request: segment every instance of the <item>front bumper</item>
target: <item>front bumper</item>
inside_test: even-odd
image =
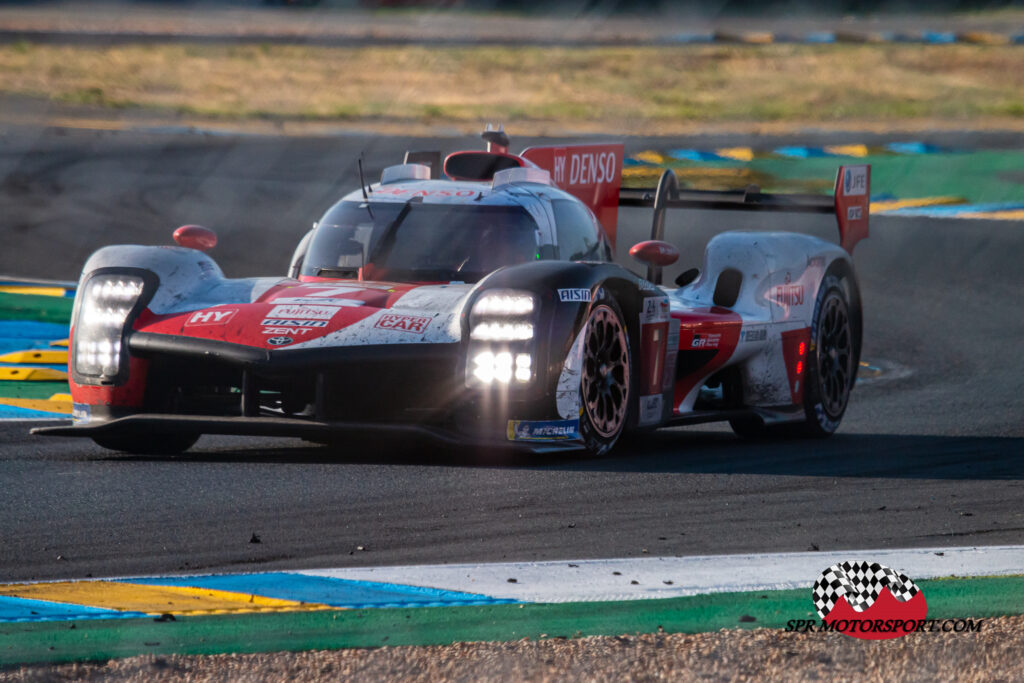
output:
[[[133,435],[171,433],[184,433],[253,436],[292,437],[317,442],[328,443],[354,437],[388,438],[392,439],[413,438],[426,440],[436,445],[466,448],[525,450],[537,453],[560,452],[578,450],[582,445],[577,442],[562,441],[540,442],[523,442],[454,433],[443,429],[425,425],[405,424],[382,424],[347,422],[323,422],[283,417],[231,417],[187,416],[154,413],[132,415],[96,423],[33,428],[30,432],[35,435],[67,437],[87,437],[107,435]]]
[[[185,432],[212,434],[284,436],[325,442],[347,434],[394,435],[428,439],[438,444],[519,447],[534,450],[566,450],[580,447],[574,439],[517,441],[508,438],[510,420],[540,421],[553,419],[554,400],[544,400],[543,386],[519,387],[506,394],[469,389],[465,385],[463,348],[461,344],[406,344],[269,350],[209,340],[136,332],[127,339],[132,356],[149,360],[142,406],[76,405],[76,425],[36,429],[35,434],[67,436]]]

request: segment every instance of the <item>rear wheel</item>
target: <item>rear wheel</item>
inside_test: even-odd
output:
[[[631,356],[628,335],[619,306],[614,300],[608,299],[593,306],[588,319],[585,336],[581,386],[582,412],[580,422],[580,432],[587,450],[594,455],[603,455],[610,451],[620,436],[627,422],[632,387]]]
[[[814,320],[811,329],[811,346],[808,356],[808,368],[804,396],[805,421],[794,426],[801,435],[816,437],[830,436],[837,429],[845,412],[856,375],[858,352],[847,296],[834,278],[826,278],[816,303]]]
[[[859,318],[854,317],[844,280],[829,274],[822,282],[816,302],[811,328],[803,401],[804,421],[767,425],[758,417],[730,419],[730,425],[739,437],[750,439],[790,436],[821,438],[829,436],[836,431],[845,412],[855,380],[860,350]]]
[[[91,437],[97,445],[107,449],[141,455],[172,455],[181,453],[189,449],[198,440],[199,435],[187,433],[177,433],[173,434],[139,434],[99,435]]]

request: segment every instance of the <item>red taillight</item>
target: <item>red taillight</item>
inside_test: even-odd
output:
[[[798,354],[799,356],[803,356],[805,352],[806,348],[806,344],[802,341],[799,345],[798,350]]]
[[[796,372],[798,375],[802,374],[803,366],[803,362],[799,360],[796,366]]]

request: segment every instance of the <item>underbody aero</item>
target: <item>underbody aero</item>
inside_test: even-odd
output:
[[[821,436],[836,430],[855,380],[860,344],[860,301],[849,251],[867,234],[869,171],[867,166],[841,167],[834,197],[680,190],[669,170],[656,189],[619,189],[624,147],[610,144],[533,148],[513,156],[503,134],[489,130],[487,152],[456,152],[441,165],[439,153],[412,153],[405,164],[386,168],[380,182],[344,196],[299,243],[288,277],[229,279],[205,252],[217,239],[198,225],[178,229],[178,247],[114,246],[97,250],[84,266],[73,315],[69,371],[74,407],[73,425],[38,429],[36,433],[89,436],[106,447],[131,451],[181,451],[202,434],[283,435],[330,443],[356,433],[414,434],[452,443],[608,452],[625,430],[725,420],[742,436],[761,436],[786,430]],[[795,233],[724,232],[707,244],[701,269],[682,274],[671,288],[661,284],[661,270],[679,256],[661,237],[668,208],[693,208],[836,213],[842,245]],[[652,239],[630,249],[647,270],[645,278],[613,262],[618,206],[653,207]]]

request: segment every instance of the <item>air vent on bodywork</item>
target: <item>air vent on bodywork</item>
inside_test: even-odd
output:
[[[406,180],[429,180],[431,176],[431,170],[429,166],[413,163],[385,167],[382,173],[381,180],[381,184],[386,184]]]
[[[728,308],[735,304],[739,295],[743,277],[741,272],[733,268],[726,268],[719,274],[713,297],[713,301],[714,305]]]
[[[518,156],[501,153],[468,151],[454,153],[448,156],[444,163],[444,173],[453,180],[474,181],[491,181],[499,171],[524,167],[527,163]]]
[[[500,186],[518,182],[530,182],[551,185],[551,180],[550,173],[544,169],[524,167],[505,170],[495,173],[492,184],[493,189]]]

